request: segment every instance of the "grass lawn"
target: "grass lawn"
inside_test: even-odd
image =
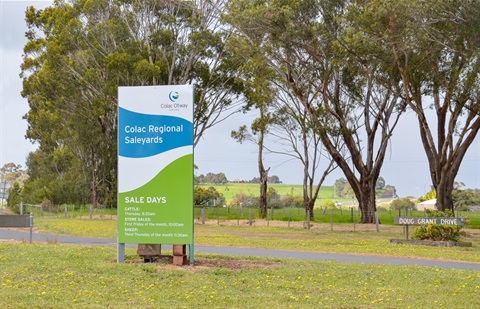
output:
[[[133,249],[126,249],[127,259],[130,263],[119,264],[115,262],[116,248],[97,246],[78,246],[51,244],[0,243],[0,308],[24,308],[243,308],[463,308],[480,308],[480,271],[451,270],[412,266],[368,265],[349,263],[258,258],[240,259],[228,256],[205,255],[197,254],[197,266],[177,267],[162,263],[132,263],[138,260]]]
[[[404,235],[400,226],[382,225],[378,234],[374,225],[357,225],[354,232],[352,224],[336,224],[331,232],[332,225],[326,224],[315,224],[311,230],[302,229],[300,222],[290,228],[272,226],[276,223],[271,221],[271,226],[267,227],[264,222],[257,220],[254,226],[249,226],[244,222],[240,222],[241,226],[236,226],[237,221],[224,221],[217,225],[217,220],[211,220],[204,225],[195,223],[195,244],[202,245],[235,246],[310,251],[396,256],[450,260],[467,261],[480,263],[480,231],[471,229],[467,230],[469,236],[463,240],[472,243],[472,247],[434,247],[390,244],[389,239],[398,238],[403,239]],[[116,239],[117,220],[83,219],[72,219],[45,217],[35,219],[35,229],[48,232],[62,234]]]

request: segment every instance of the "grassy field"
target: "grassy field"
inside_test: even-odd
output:
[[[441,308],[479,308],[480,272],[472,271],[437,269],[411,266],[363,265],[352,263],[269,259],[263,258],[238,259],[230,256],[197,255],[197,266],[175,267],[166,262],[145,264],[139,262],[133,249],[126,249],[129,263],[119,264],[115,262],[116,248],[96,246],[75,246],[55,244],[12,244],[0,243],[0,307],[9,309],[26,308],[216,308]]]
[[[252,194],[256,196],[259,192],[259,184],[249,183],[229,183],[224,185],[206,184],[199,185],[202,187],[214,187],[219,193],[223,194],[226,200],[227,206],[235,195],[242,192],[246,194]],[[302,185],[274,184],[269,184],[268,187],[276,190],[279,195],[288,195],[286,194],[301,196],[303,195],[302,190]],[[328,199],[333,200],[341,202],[351,202],[351,199],[347,199],[335,197],[333,189],[333,186],[322,186],[320,190],[318,200]]]
[[[126,264],[116,264],[116,248],[100,246],[81,246],[63,245],[57,242],[28,244],[24,243],[0,242],[0,308],[206,308],[449,308],[480,308],[480,298],[471,296],[480,294],[480,271],[452,270],[411,266],[377,265],[320,261],[306,261],[291,259],[250,258],[196,253],[194,266],[177,267],[171,266],[171,257],[164,257],[155,263],[143,264],[133,248],[126,248]],[[354,232],[348,224],[338,224],[332,232],[329,224],[318,224],[310,231],[294,225],[290,228],[265,225],[266,221],[257,221],[254,226],[236,226],[236,221],[219,224],[213,219],[204,224],[195,224],[195,244],[200,245],[237,246],[325,252],[332,252],[480,262],[480,230],[469,230],[468,240],[474,244],[469,248],[422,247],[390,244],[387,239],[403,237],[399,226],[382,226],[380,233],[371,225],[359,225]],[[116,238],[116,220],[103,216],[92,220],[85,218],[61,218],[51,217],[35,218],[35,229],[52,233],[96,237]]]

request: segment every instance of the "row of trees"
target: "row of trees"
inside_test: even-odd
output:
[[[353,190],[348,182],[345,178],[341,178],[336,180],[333,187],[334,191],[334,196],[342,198],[356,198]],[[396,197],[396,189],[394,186],[386,184],[384,179],[380,176],[377,180],[375,188],[376,191],[381,193],[380,197]]]
[[[22,70],[24,85],[22,94],[29,102],[27,137],[40,144],[38,150],[30,155],[27,162],[30,177],[25,186],[26,197],[37,200],[46,197],[55,202],[90,200],[94,203],[116,205],[116,114],[117,86],[195,83],[195,146],[206,130],[236,111],[257,110],[259,117],[250,126],[246,125],[231,133],[240,142],[254,142],[258,147],[258,164],[260,184],[260,208],[266,215],[268,167],[263,164],[263,151],[283,153],[301,161],[304,167],[303,196],[305,209],[312,209],[324,179],[335,168],[340,168],[360,205],[363,223],[374,222],[375,189],[392,134],[402,114],[408,109],[417,115],[420,135],[427,155],[433,186],[436,190],[439,210],[453,209],[453,183],[465,153],[480,129],[479,98],[480,2],[453,0],[383,0],[361,1],[327,0],[272,1],[240,0],[175,0],[115,1],[59,0],[45,10],[27,9],[26,20],[29,27]],[[271,148],[266,141],[268,136],[277,140]]]
[[[227,177],[226,177],[224,173],[207,173],[206,175],[202,174],[198,176],[195,177],[195,183],[199,183],[199,184],[203,183],[220,184],[224,184],[228,183]]]
[[[205,175],[203,174],[199,174],[201,175],[195,177],[195,183],[200,184],[210,183],[211,184],[225,184],[229,182],[229,181],[224,173],[212,173],[210,172]],[[267,182],[270,183],[274,183],[276,184],[281,183],[280,179],[277,175],[272,175],[267,178]],[[238,182],[249,183],[260,183],[260,178],[258,177],[254,177],[254,178],[248,181],[240,181]],[[235,182],[237,181],[232,181]]]
[[[441,210],[453,208],[452,193],[453,183],[464,155],[480,128],[479,105],[479,46],[480,30],[476,21],[480,15],[480,3],[438,0],[425,2],[412,0],[390,1],[259,1],[241,0],[229,3],[227,19],[238,35],[237,45],[251,54],[256,67],[268,66],[272,77],[264,88],[268,95],[273,89],[286,95],[291,102],[300,102],[300,106],[306,110],[306,118],[333,162],[342,170],[357,198],[362,212],[362,222],[372,222],[375,208],[375,187],[390,139],[402,114],[408,109],[417,115],[421,137],[429,163],[433,186],[437,190],[438,206]],[[265,115],[263,125],[270,120],[264,103],[259,109]],[[265,133],[265,127],[251,126],[254,133]],[[435,110],[434,119],[429,119],[428,108]],[[304,114],[296,112],[297,119]]]
[[[26,199],[38,200],[43,196],[57,203],[89,200],[94,204],[116,205],[117,135],[117,86],[169,85],[174,84],[195,84],[194,145],[198,143],[205,131],[237,110],[242,86],[236,75],[237,63],[225,46],[231,31],[223,30],[216,1],[98,1],[78,0],[68,1],[58,0],[42,11],[30,6],[26,13],[28,43],[24,47],[24,60],[22,66],[23,88],[22,95],[28,99],[30,109],[25,117],[28,123],[27,137],[39,144],[38,149],[30,155],[27,162],[30,178],[25,187]]]

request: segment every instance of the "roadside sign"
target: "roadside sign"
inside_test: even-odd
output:
[[[119,87],[118,131],[118,243],[153,244],[193,244],[193,85],[176,85],[174,86]]]
[[[413,225],[436,224],[459,225],[464,225],[465,223],[465,219],[463,218],[454,218],[450,217],[442,218],[421,218],[401,217],[394,217],[394,224],[403,225]]]

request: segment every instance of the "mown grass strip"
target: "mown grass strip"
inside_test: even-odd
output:
[[[480,298],[471,296],[480,294],[480,271],[453,270],[411,266],[373,265],[350,263],[250,258],[246,260],[225,256],[197,254],[197,258],[203,260],[204,264],[213,266],[177,267],[161,264],[116,264],[115,259],[115,248],[96,246],[74,246],[54,244],[11,244],[1,243],[0,248],[0,308],[199,308],[441,308],[480,308]],[[127,248],[127,261],[137,259],[134,250]]]

